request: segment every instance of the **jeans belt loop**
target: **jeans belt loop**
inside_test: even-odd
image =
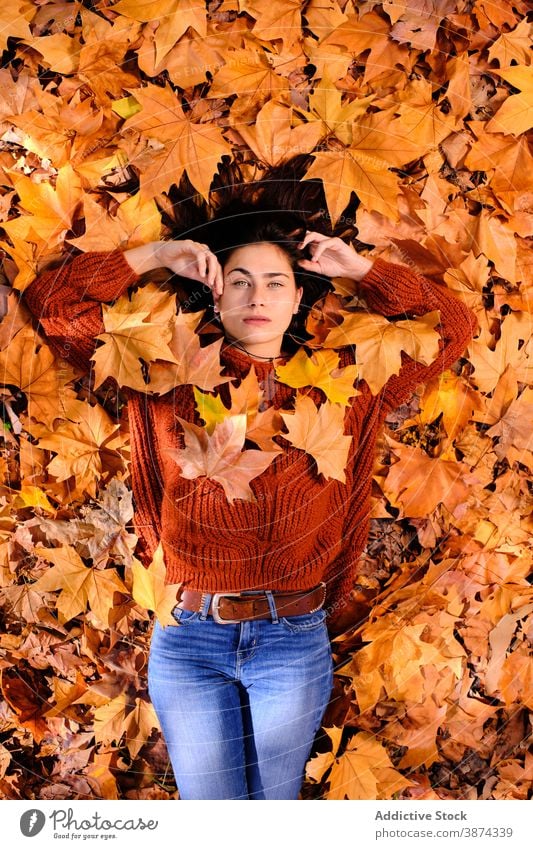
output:
[[[205,621],[207,618],[210,603],[212,597],[212,593],[207,593],[202,593],[201,601],[200,603],[199,618]]]
[[[267,598],[269,606],[272,622],[276,624],[279,622],[278,614],[272,591],[270,590],[265,590],[265,594]]]

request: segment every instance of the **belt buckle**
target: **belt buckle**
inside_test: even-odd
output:
[[[237,624],[244,620],[238,619],[223,619],[220,617],[218,608],[220,599],[226,597],[242,597],[243,593],[241,592],[217,592],[213,594],[211,602],[211,613],[215,622],[219,624]]]

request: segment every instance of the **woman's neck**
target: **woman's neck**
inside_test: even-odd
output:
[[[266,356],[255,351],[251,351],[238,340],[230,337],[226,337],[229,345],[243,352],[253,359],[263,362],[273,362],[278,359],[284,358],[286,356],[283,352],[279,352],[273,355]]]

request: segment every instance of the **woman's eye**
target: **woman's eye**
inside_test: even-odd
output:
[[[237,281],[233,281],[233,285],[237,286],[246,285],[248,284],[248,281],[244,280],[235,280]]]
[[[274,287],[282,287],[284,284],[282,282],[278,281],[270,281],[270,285]]]

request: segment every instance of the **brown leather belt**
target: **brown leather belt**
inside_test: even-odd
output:
[[[207,612],[217,622],[221,624],[237,623],[245,620],[266,619],[272,618],[268,599],[265,593],[259,590],[233,591],[213,593]],[[278,615],[284,617],[316,612],[324,605],[326,591],[326,584],[322,582],[315,587],[308,590],[291,592],[272,591],[272,595]],[[177,607],[192,611],[200,611],[207,593],[199,591],[185,589],[177,594],[178,602]]]

